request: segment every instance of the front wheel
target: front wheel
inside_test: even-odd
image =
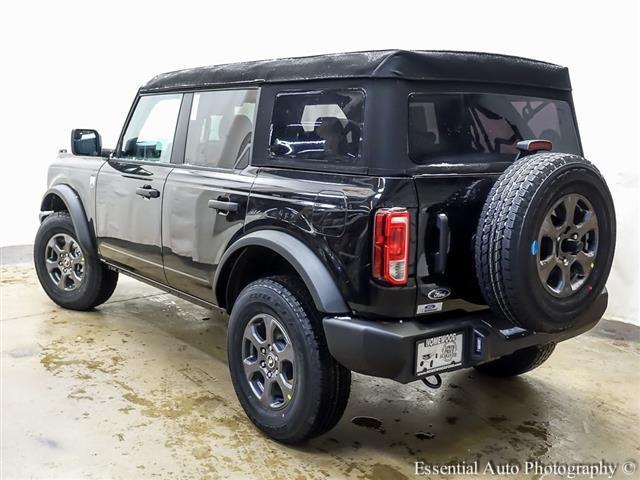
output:
[[[285,443],[298,443],[326,432],[338,422],[346,407],[350,391],[350,372],[331,357],[326,344],[320,317],[304,285],[295,277],[279,276],[254,281],[243,289],[233,307],[229,321],[228,354],[231,377],[238,399],[251,421],[268,436]]]
[[[115,289],[118,278],[118,273],[109,269],[94,256],[90,258],[85,255],[76,239],[76,235],[72,220],[67,211],[53,213],[44,219],[37,233],[34,244],[34,262],[38,278],[46,294],[57,304],[65,308],[76,310],[88,310],[101,304],[108,300]]]

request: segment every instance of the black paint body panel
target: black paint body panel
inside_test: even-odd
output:
[[[206,301],[212,301],[213,280],[221,258],[228,246],[242,233],[251,187],[255,178],[255,169],[248,169],[239,172],[229,171],[218,171],[185,167],[173,169],[166,182],[164,196],[164,206],[162,216],[162,239],[164,266],[168,285]],[[223,200],[238,203],[238,210],[233,212],[219,212],[208,206],[210,200]]]
[[[582,315],[573,328],[557,333],[540,333],[517,328],[494,315],[488,309],[472,313],[456,311],[432,317],[427,321],[416,319],[400,322],[379,322],[353,317],[327,317],[322,321],[330,352],[341,364],[353,371],[368,375],[387,378],[406,383],[425,377],[416,375],[416,345],[418,341],[447,334],[462,332],[464,336],[462,365],[441,369],[439,373],[475,366],[513,353],[518,350],[532,346],[561,342],[592,329],[605,312],[608,302],[608,294],[606,288],[599,296],[591,309]]]
[[[371,265],[372,211],[383,206],[404,206],[415,214],[417,210],[417,199],[414,183],[411,178],[385,178],[356,175],[271,168],[265,168],[260,170],[252,189],[244,232],[253,232],[263,229],[276,229],[284,231],[297,238],[312,248],[328,268],[352,311],[356,311],[373,315],[406,317],[414,314],[415,302],[415,284],[412,279],[415,262],[410,262],[409,269],[410,282],[406,288],[388,288],[374,283],[371,279]],[[415,252],[416,248],[413,243],[410,251]]]
[[[105,262],[207,304],[223,303],[216,298],[217,282],[228,281],[220,272],[234,271],[224,263],[236,259],[225,255],[239,239],[267,231],[284,233],[315,254],[320,263],[305,267],[327,269],[319,277],[308,271],[302,278],[331,278],[342,298],[330,301],[332,313],[345,313],[361,319],[392,320],[416,318],[418,306],[434,301],[427,296],[431,290],[444,287],[452,292],[443,302],[443,314],[455,309],[472,311],[483,307],[474,279],[472,238],[479,213],[492,184],[509,163],[417,165],[408,156],[408,97],[415,92],[476,92],[518,94],[565,100],[573,107],[568,74],[564,67],[513,57],[472,53],[387,51],[367,52],[201,68],[160,75],[141,88],[133,104],[132,112],[140,96],[171,91],[184,93],[170,163],[120,160],[120,144],[111,159],[89,159],[65,155],[50,169],[50,186],[70,184],[84,207],[89,229],[96,236],[99,255]],[[275,158],[268,149],[274,100],[278,92],[357,88],[365,93],[364,120],[359,156],[351,163]],[[260,88],[249,166],[235,171],[183,165],[190,105],[196,90]],[[408,283],[402,287],[389,287],[371,279],[373,211],[383,207],[405,207],[411,214]],[[446,253],[446,269],[438,272],[433,257],[438,252],[436,220],[441,213],[447,217],[450,237]],[[224,214],[209,207],[211,201],[229,201],[237,204],[237,210]],[[136,189],[146,184],[159,191],[157,199],[137,196]],[[424,322],[438,321],[439,314],[422,317]],[[90,168],[67,171],[86,161]],[[302,254],[303,248],[293,246],[290,255]],[[346,305],[345,312],[334,312],[336,305]],[[322,311],[322,301],[315,301]]]

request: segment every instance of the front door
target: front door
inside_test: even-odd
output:
[[[96,183],[96,230],[100,255],[111,263],[155,281],[166,283],[163,269],[161,236],[163,199],[166,180],[172,169],[171,159],[178,116],[182,100],[182,94],[163,94],[140,97],[131,115],[120,145],[115,155],[99,172]]]
[[[165,186],[162,235],[164,250],[164,266],[168,284],[177,289],[209,302],[213,300],[212,283],[220,259],[227,246],[243,229],[248,198],[254,179],[254,169],[248,167],[258,93],[258,89],[235,89],[194,93],[189,119],[183,165],[176,166],[169,176]]]

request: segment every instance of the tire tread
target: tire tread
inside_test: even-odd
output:
[[[531,208],[536,208],[532,201],[540,188],[561,169],[571,167],[591,170],[605,183],[596,167],[582,157],[571,154],[548,152],[524,157],[513,163],[501,176],[490,191],[481,213],[475,238],[475,269],[479,286],[487,303],[494,312],[513,324],[523,328],[532,329],[531,320],[526,318],[526,308],[522,303],[522,296],[514,289],[514,274],[520,266],[515,262],[515,250],[518,246],[516,235],[521,230]],[[538,329],[543,330],[542,324],[538,324]],[[565,324],[564,328],[571,327]]]
[[[334,427],[343,415],[350,394],[351,372],[340,364],[330,355],[322,327],[322,319],[302,281],[292,276],[275,276],[257,280],[248,285],[243,291],[258,287],[269,289],[286,302],[299,320],[299,325],[305,340],[304,348],[316,348],[318,355],[310,355],[311,363],[311,370],[317,372],[321,382],[320,394],[311,399],[314,403],[312,410],[315,414],[308,418],[304,426],[299,426],[292,435],[282,432],[268,432],[275,438],[284,443],[296,444],[320,435]],[[253,415],[246,401],[239,395],[239,399],[249,418],[263,431],[271,429]]]
[[[82,298],[66,299],[51,287],[48,283],[47,273],[43,269],[40,257],[42,254],[43,242],[48,241],[46,237],[48,231],[52,228],[66,229],[76,235],[70,214],[66,211],[59,211],[51,214],[43,220],[34,243],[34,261],[38,277],[45,292],[55,303],[67,309],[83,311],[90,310],[106,302],[112,295],[117,285],[118,273],[110,270],[98,259],[89,260],[85,251],[85,266],[94,270],[90,282]]]

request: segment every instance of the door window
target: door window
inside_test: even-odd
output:
[[[249,90],[224,90],[195,93],[193,100],[190,116],[186,144],[184,163],[190,165],[232,169],[243,168],[248,165],[251,143],[255,120],[256,103],[258,94],[257,88]]]
[[[169,163],[171,158],[171,153],[176,127],[177,120],[183,94],[168,94],[166,95],[158,95],[142,96],[139,100],[127,127],[122,143],[121,157],[154,162]]]

